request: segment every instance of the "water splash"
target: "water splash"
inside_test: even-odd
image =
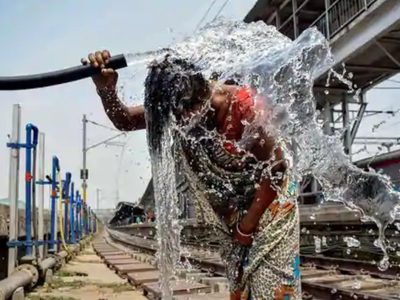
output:
[[[253,123],[247,126],[240,144],[245,145],[253,140],[255,132],[260,130],[279,136],[281,140],[296,145],[296,163],[291,171],[293,176],[299,179],[306,175],[313,175],[322,187],[325,200],[341,201],[349,208],[361,212],[363,219],[374,220],[380,231],[381,247],[386,255],[380,265],[383,270],[386,266],[387,257],[383,231],[397,217],[395,212],[399,210],[399,193],[394,191],[388,177],[371,171],[367,172],[354,167],[344,152],[340,135],[327,136],[323,134],[322,125],[318,123],[314,97],[312,92],[314,77],[333,66],[333,59],[328,42],[317,30],[312,28],[305,31],[293,42],[277,31],[275,27],[259,22],[248,24],[239,21],[233,22],[220,17],[183,41],[159,52],[154,52],[130,57],[130,65],[138,66],[154,59],[159,60],[167,53],[185,59],[196,65],[206,77],[217,71],[221,74],[221,79],[233,77],[240,79],[240,84],[249,85],[257,88],[258,96],[266,113],[258,116]],[[159,260],[162,277],[161,284],[165,300],[172,297],[167,281],[171,278],[178,257],[180,228],[172,221],[178,218],[173,159],[171,151],[171,137],[164,127],[160,153],[150,146],[158,220],[159,248]],[[349,83],[349,79],[341,79],[345,83]]]
[[[359,240],[353,237],[344,237],[343,240],[347,245],[347,247],[352,248],[356,248],[360,247],[361,244]]]
[[[179,223],[179,217],[180,213],[178,205],[178,199],[176,191],[175,176],[175,170],[174,161],[171,151],[171,137],[167,127],[160,142],[161,146],[160,151],[150,151],[152,162],[153,185],[154,189],[155,204],[157,219],[157,237],[158,247],[157,256],[158,268],[160,271],[160,288],[164,299],[172,299],[172,290],[170,286],[170,281],[176,278],[176,271],[180,262],[180,238],[181,226]]]

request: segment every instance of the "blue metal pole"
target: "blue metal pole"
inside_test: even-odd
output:
[[[90,234],[91,234],[91,210],[90,206],[88,206],[87,211],[88,211],[87,218],[87,233]]]
[[[84,237],[86,233],[85,226],[85,213],[86,215],[85,208],[85,202],[82,201],[81,204],[81,226],[82,226],[81,228],[82,238]]]
[[[80,199],[79,191],[76,191],[76,225],[77,239],[79,240],[81,239],[80,224],[80,212],[81,208]]]
[[[80,220],[79,224],[80,230],[79,228],[80,232],[80,238],[82,239],[84,237],[83,226],[83,221],[84,213],[83,209],[84,211],[83,202],[81,196],[82,195],[78,195],[80,196],[79,200],[80,198]]]
[[[76,244],[75,233],[75,224],[74,217],[76,204],[74,202],[74,182],[71,182],[70,199],[70,238],[72,243],[75,244]]]
[[[85,229],[85,204],[82,200],[81,205],[81,227],[82,225],[81,230],[82,238],[84,237],[86,232]]]
[[[89,212],[89,207],[85,202],[85,234],[88,235],[89,235],[89,228],[88,224]]]
[[[57,213],[56,211],[57,183],[57,173],[60,169],[59,161],[57,157],[53,155],[52,162],[52,180],[51,184],[52,188],[51,197],[51,222],[50,235],[49,248],[49,252],[55,252],[56,233],[55,230]]]
[[[97,223],[96,215],[95,214],[91,215],[93,216],[93,223],[92,221],[93,225],[92,223],[93,233],[96,233]]]
[[[32,149],[37,146],[38,140],[38,128],[32,124],[26,124],[26,160],[25,167],[26,171],[25,178],[25,221],[26,243],[26,256],[32,256],[32,217],[31,213],[32,189]],[[33,138],[31,137],[33,132]]]
[[[68,242],[69,237],[68,226],[69,223],[68,220],[69,213],[68,215],[69,203],[68,205],[69,199],[69,188],[72,176],[70,172],[67,172],[66,175],[65,179],[65,183],[63,187],[63,192],[62,194],[64,202],[64,235],[67,242]]]

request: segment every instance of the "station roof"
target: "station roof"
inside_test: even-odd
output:
[[[10,199],[8,198],[1,198],[0,200],[0,204],[3,205],[10,206]],[[18,209],[25,209],[25,201],[19,200],[18,203]]]
[[[153,183],[153,179],[151,178],[141,199],[139,204],[146,208],[154,208],[152,207],[154,204],[153,202],[154,198],[153,194],[154,192]]]
[[[258,0],[243,19],[247,23],[259,21],[275,26],[279,23],[278,29],[283,35],[295,40],[295,31],[300,33],[311,26],[315,26],[334,43],[338,41],[353,41],[354,46],[359,42],[357,36],[364,32],[369,32],[376,21],[370,21],[371,19],[378,20],[383,20],[382,15],[378,13],[378,7],[385,7],[384,3],[399,2],[394,0],[388,1],[368,0],[368,6],[375,9],[365,9],[363,5],[358,6],[359,1],[332,1],[329,10],[329,18],[326,18],[325,0],[297,0],[296,10],[297,20],[296,31],[294,27],[292,0]],[[399,72],[398,64],[400,49],[400,25],[398,21],[362,46],[350,51],[345,56],[341,55],[339,63],[345,63],[345,68],[337,66],[347,73],[352,73],[352,84],[361,90],[366,90],[378,84]],[[315,81],[315,94],[319,96],[318,104],[324,106],[324,99],[328,99],[332,103],[338,103],[343,96],[348,94],[348,86],[339,80],[330,80],[329,95],[325,95],[327,77],[325,73]],[[349,31],[358,32],[353,35],[348,33]],[[329,26],[324,26],[329,21]]]
[[[353,163],[357,166],[361,168],[366,168],[364,167],[370,166],[374,168],[379,167],[385,166],[386,165],[400,162],[400,150],[395,150],[397,151],[394,151],[363,159]]]
[[[127,202],[119,202],[115,210],[115,212],[109,223],[111,225],[117,224],[119,222],[129,217],[136,216],[141,216],[145,215],[145,212],[143,207],[142,206],[135,203]]]
[[[261,20],[265,20],[273,13],[276,8],[277,7],[282,4],[283,0],[273,1],[275,0],[258,0],[250,11],[248,12],[243,21],[246,23],[249,23]]]

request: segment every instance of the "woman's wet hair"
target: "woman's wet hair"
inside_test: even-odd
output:
[[[223,84],[228,85],[239,85],[238,80],[234,79],[236,78],[231,78],[224,81]],[[221,75],[221,73],[219,72],[212,72],[211,77],[210,75],[210,80],[214,81],[218,81]],[[240,77],[234,76],[238,78]]]
[[[185,110],[191,109],[197,104],[202,103],[209,92],[207,81],[195,65],[183,59],[175,58],[167,55],[163,61],[150,64],[149,68],[149,72],[145,81],[145,99],[144,103],[147,116],[147,125],[149,136],[149,143],[153,151],[159,151],[161,144],[161,138],[166,126],[169,124],[171,113],[174,115],[177,122],[181,121],[184,115]]]

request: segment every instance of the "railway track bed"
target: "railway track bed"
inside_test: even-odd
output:
[[[391,272],[387,273],[369,270],[370,274],[365,273],[355,274],[357,266],[356,261],[346,262],[347,268],[341,268],[340,261],[330,267],[328,263],[316,264],[309,263],[313,260],[309,256],[307,262],[303,264],[301,268],[303,299],[338,299],[345,300],[349,299],[390,300],[400,299],[400,286],[398,277]],[[104,242],[93,244],[93,248],[106,264],[120,276],[136,287],[141,289],[146,297],[153,300],[161,299],[161,293],[158,283],[159,273],[154,255],[156,251],[155,241],[130,236],[125,234],[109,231],[109,237]],[[217,253],[191,247],[189,260],[194,268],[190,270],[179,270],[179,280],[171,281],[174,299],[179,300],[200,300],[229,299],[228,281],[224,276],[224,266]],[[316,261],[324,259],[319,257]],[[353,263],[350,271],[349,266]]]

